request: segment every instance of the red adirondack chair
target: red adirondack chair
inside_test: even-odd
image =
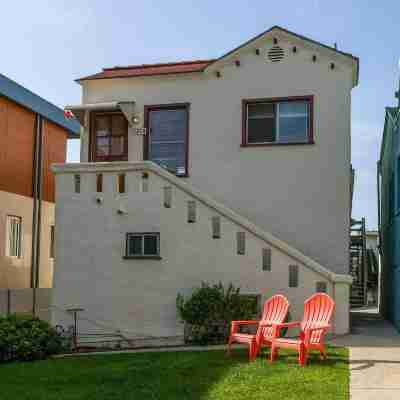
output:
[[[254,320],[232,321],[230,337],[228,342],[227,353],[229,356],[231,349],[231,345],[234,343],[244,343],[249,345],[249,359],[250,361],[255,359],[262,345],[270,346],[273,334],[276,330],[273,324],[279,324],[285,320],[289,309],[289,303],[286,297],[282,295],[275,295],[266,301],[264,305],[262,317],[260,321]],[[248,326],[250,325],[257,325],[257,330],[256,334],[240,333],[240,326]]]
[[[302,322],[292,322],[275,324],[276,330],[275,336],[272,340],[271,349],[271,363],[275,360],[278,355],[279,348],[288,348],[297,349],[299,356],[299,363],[303,366],[307,363],[308,353],[311,349],[319,350],[321,355],[321,359],[326,359],[326,353],[324,341],[325,332],[330,328],[330,323],[335,307],[335,303],[331,297],[324,293],[316,293],[306,300],[304,304],[304,313]],[[300,327],[300,334],[299,339],[279,338],[279,330],[285,327],[289,328],[296,327]]]

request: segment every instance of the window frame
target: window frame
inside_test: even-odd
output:
[[[123,258],[126,259],[161,259],[160,252],[160,232],[128,232],[127,234],[126,232],[125,249],[125,254]],[[128,253],[129,245],[129,241],[130,237],[141,237],[142,239],[142,254],[140,255],[133,255]],[[147,236],[155,236],[157,239],[157,254],[144,254],[144,238]]]
[[[6,217],[6,256],[11,258],[20,259],[22,258],[23,240],[23,221],[21,216],[14,215],[10,214],[9,213]],[[12,254],[11,253],[10,241],[11,237],[10,224],[11,219],[18,219],[19,223],[19,238],[18,242],[17,253],[16,255]]]
[[[128,161],[128,152],[129,130],[128,122],[122,112],[117,110],[113,111],[101,110],[96,111],[92,111],[90,114],[90,124],[89,147],[89,162],[103,162],[124,161]],[[124,151],[122,155],[116,156],[112,155],[102,156],[97,156],[96,147],[96,140],[95,121],[96,117],[102,115],[109,116],[111,121],[112,115],[122,116],[125,124],[126,129],[126,133],[124,137],[126,138],[124,145]],[[110,127],[111,129],[111,122]]]
[[[175,110],[182,109],[186,111],[186,135],[185,142],[186,140],[185,153],[185,174],[179,175],[175,175],[180,178],[185,178],[189,177],[189,149],[190,127],[190,103],[173,103],[169,104],[144,105],[144,126],[146,130],[146,134],[143,141],[143,160],[149,160],[150,136],[149,126],[150,118],[150,112],[155,111],[171,110]]]
[[[299,145],[310,145],[315,144],[314,137],[314,131],[313,127],[314,123],[314,95],[309,95],[307,96],[286,97],[276,98],[266,98],[244,99],[242,101],[242,140],[241,147],[259,147],[276,146]],[[248,131],[247,127],[248,123],[248,105],[263,103],[272,104],[276,107],[276,103],[289,102],[300,102],[298,101],[308,102],[309,104],[308,127],[309,125],[308,134],[308,142],[289,142],[291,143],[277,142],[249,143],[248,140]]]

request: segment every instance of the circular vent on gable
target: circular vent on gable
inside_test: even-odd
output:
[[[268,60],[272,62],[279,62],[283,60],[284,56],[285,56],[284,51],[280,46],[274,46],[268,51],[267,56]]]

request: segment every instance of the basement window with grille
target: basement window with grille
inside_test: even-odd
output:
[[[161,259],[160,254],[160,233],[156,232],[144,232],[139,233],[127,233],[126,238],[126,250],[124,258],[127,259]]]

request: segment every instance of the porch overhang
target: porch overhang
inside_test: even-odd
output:
[[[74,116],[79,122],[81,126],[85,127],[86,123],[85,116],[87,112],[96,111],[121,111],[127,120],[130,127],[137,123],[138,117],[134,114],[135,106],[135,101],[121,101],[119,102],[111,102],[93,103],[89,103],[77,105],[66,105],[63,109],[67,112],[71,112]]]

